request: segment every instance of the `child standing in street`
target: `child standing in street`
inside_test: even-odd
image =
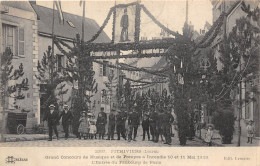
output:
[[[252,145],[252,138],[253,140],[255,130],[253,125],[253,121],[251,120],[250,119],[249,123],[246,128],[247,130],[247,135],[248,139],[247,143],[249,143],[249,141]]]
[[[212,146],[212,140],[211,142],[213,135],[213,127],[210,125],[208,128],[207,132],[205,136],[205,142],[209,143],[208,144],[208,146]]]
[[[90,138],[93,139],[96,134],[97,129],[95,123],[94,119],[91,119],[90,124],[90,128],[89,135],[90,133]]]

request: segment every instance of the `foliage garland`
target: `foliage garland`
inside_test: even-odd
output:
[[[144,5],[141,5],[141,7],[146,14],[152,19],[152,21],[162,29],[168,33],[176,37],[181,35],[169,29],[159,22],[148,10]]]
[[[115,65],[110,64],[106,64],[108,67],[122,70],[133,71],[140,71],[148,73],[155,75],[157,75],[163,77],[167,77],[167,76],[163,74],[159,74],[162,72],[160,71],[151,71],[143,68],[139,68],[135,67],[133,69],[133,66],[127,67],[122,65],[126,65],[127,64],[119,63],[120,67]],[[93,62],[104,65],[105,63],[100,61],[94,60],[93,61]]]
[[[136,80],[129,78],[124,77],[124,79],[134,82],[141,83],[146,83],[144,84],[148,83],[146,84],[157,83],[164,83],[169,82],[167,80],[163,81],[156,81],[150,82],[146,81]]]

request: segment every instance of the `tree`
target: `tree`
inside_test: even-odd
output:
[[[29,89],[28,80],[27,78],[23,78],[24,73],[23,69],[23,65],[21,62],[17,69],[14,69],[14,67],[12,63],[12,60],[16,58],[21,58],[19,57],[14,55],[9,47],[7,47],[4,52],[1,56],[1,104],[3,107],[4,112],[8,109],[8,105],[10,104],[14,106],[14,108],[18,109],[16,102],[12,103],[9,103],[5,100],[8,98],[14,98],[14,101],[24,99],[25,97],[22,92],[22,91],[26,91]],[[5,122],[4,118],[5,118],[3,113],[3,123],[2,125],[3,129],[2,134],[4,133],[5,127]],[[8,85],[11,81],[15,81],[12,85]],[[3,134],[1,138],[3,139]]]
[[[56,97],[67,93],[68,89],[63,90],[63,88],[60,88],[65,86],[60,83],[67,81],[68,78],[65,76],[67,75],[63,69],[63,73],[58,71],[56,67],[55,66],[57,63],[57,59],[54,54],[54,57],[53,58],[51,53],[52,49],[51,46],[48,46],[48,49],[44,55],[41,61],[42,62],[38,61],[38,63],[37,67],[38,73],[36,76],[40,83],[46,85],[46,87],[44,90],[40,90],[46,94],[47,98],[44,103],[41,103],[41,108],[46,109],[47,109],[50,104],[55,104],[57,110],[59,105],[57,100],[59,99]],[[58,94],[56,96],[55,91],[56,90],[58,90]],[[52,72],[51,73],[51,68],[54,71]],[[61,87],[58,87],[58,85],[61,85]]]
[[[75,96],[76,98],[72,99],[72,101],[76,102],[72,104],[73,106],[74,119],[72,124],[73,132],[74,134],[78,135],[78,130],[80,114],[83,111],[89,111],[88,105],[91,101],[90,100],[93,95],[91,94],[97,92],[97,87],[98,89],[96,82],[94,78],[95,73],[93,70],[93,60],[91,57],[87,47],[84,42],[80,39],[80,35],[78,34],[77,33],[76,38],[73,42],[73,47],[70,46],[61,40],[55,38],[54,41],[59,50],[67,57],[68,61],[65,68],[63,69],[66,71],[65,76],[67,78],[66,80],[70,82],[74,85],[74,83],[78,83],[78,88]],[[69,50],[68,52],[64,50],[60,44],[61,44]]]
[[[172,67],[172,71],[170,75],[170,79],[169,88],[174,97],[174,108],[177,119],[178,133],[179,137],[180,145],[186,145],[186,138],[189,134],[189,128],[190,124],[188,103],[191,97],[191,91],[190,87],[193,87],[193,78],[197,76],[197,74],[192,62],[192,57],[194,49],[194,44],[191,39],[192,35],[191,29],[189,27],[185,22],[183,30],[183,35],[176,38],[176,44],[168,49],[170,54],[172,55],[168,57]]]
[[[110,73],[108,76],[108,81],[103,83],[106,84],[104,85],[108,88],[110,101],[110,109],[112,109],[111,103],[113,96],[113,89],[117,87],[118,86],[114,85],[114,82],[118,80],[117,79],[114,74],[115,73]]]

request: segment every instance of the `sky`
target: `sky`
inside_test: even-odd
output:
[[[174,31],[182,32],[182,28],[184,24],[185,20],[186,10],[186,0],[155,0],[151,1],[145,0],[139,0],[141,4],[145,6],[155,18],[170,29]],[[204,27],[206,20],[212,25],[212,6],[210,0],[189,0],[189,6],[188,15],[189,20],[196,30],[198,31]],[[86,17],[93,19],[101,26],[103,23],[111,7],[112,7],[116,4],[127,3],[133,2],[133,0],[96,0],[86,0]],[[141,11],[141,32],[140,36],[144,36],[149,38],[159,36],[160,32],[160,28],[154,23],[152,21],[145,13]],[[62,1],[62,10],[65,12],[71,13],[82,16],[83,7],[79,5],[79,1]],[[112,34],[112,17],[104,30],[111,39]],[[52,1],[37,1],[37,4],[43,6],[52,8]]]

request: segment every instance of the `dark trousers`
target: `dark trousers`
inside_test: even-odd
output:
[[[151,123],[149,126],[149,127],[152,138],[152,141],[154,141],[154,131]]]
[[[108,139],[111,139],[109,138],[114,139],[114,136],[115,124],[109,124],[108,129]]]
[[[252,141],[253,137],[248,137],[248,139],[247,143],[249,143],[249,141],[252,145]]]
[[[121,135],[124,139],[126,139],[125,132],[125,126],[123,125],[118,125],[116,126],[117,134],[118,138],[116,139],[120,140],[120,133]]]
[[[49,128],[49,139],[52,139],[53,129],[58,139],[58,135],[57,126],[55,125],[50,125],[48,126]]]
[[[97,125],[97,131],[99,134],[99,140],[102,136],[102,139],[104,139],[105,131],[105,124],[101,124]]]
[[[69,124],[67,123],[63,123],[65,124],[61,124],[63,125],[63,129],[65,133],[65,138],[68,138],[69,134],[68,135],[69,129]]]
[[[166,142],[167,143],[171,143],[171,134],[170,129],[171,131],[171,125],[170,125],[166,124],[168,125],[163,125],[162,129],[163,127],[163,134],[165,138]]]
[[[129,127],[130,132],[129,130],[128,140],[132,140],[132,136],[133,130],[134,132],[134,138],[133,139],[135,139],[137,134],[138,126],[139,125],[130,125],[130,129]]]
[[[152,140],[156,142],[158,142],[159,136],[156,126],[156,124],[154,123],[150,123],[150,127],[152,135]]]
[[[150,140],[149,127],[150,126],[142,126],[143,128],[143,140],[145,140],[145,136],[147,132],[148,140]]]

